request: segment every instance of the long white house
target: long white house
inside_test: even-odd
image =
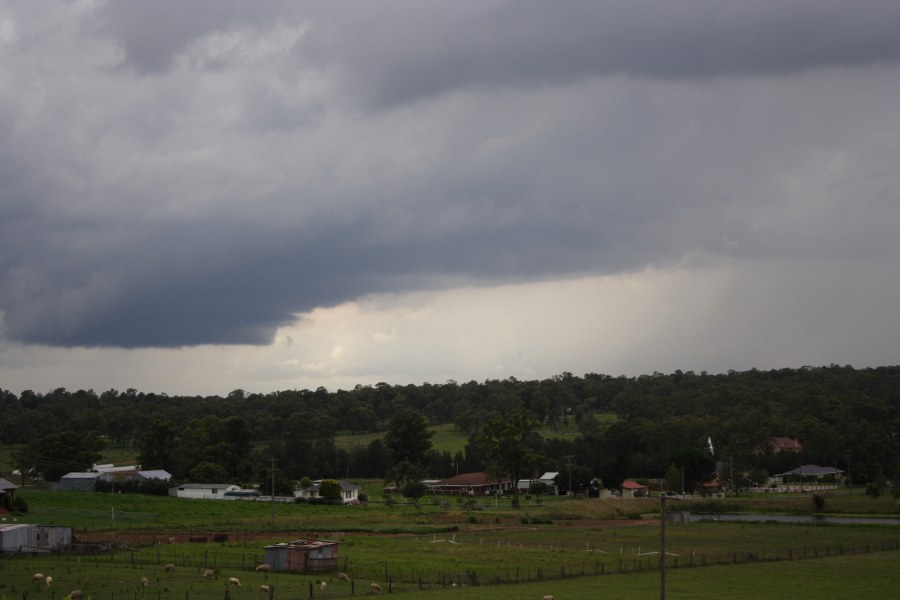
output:
[[[226,492],[234,492],[241,491],[242,487],[232,484],[185,483],[175,487],[169,488],[169,495],[181,498],[206,499],[219,499],[226,500],[231,498],[225,496]]]

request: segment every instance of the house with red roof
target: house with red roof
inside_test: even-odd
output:
[[[762,454],[766,452],[770,452],[775,454],[785,452],[798,453],[802,451],[802,445],[798,440],[787,437],[772,437],[767,444],[759,446],[755,449],[756,454]]]
[[[632,480],[627,480],[622,483],[622,497],[643,497],[649,495],[649,486],[644,485]]]

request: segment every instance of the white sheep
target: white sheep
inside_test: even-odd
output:
[[[326,591],[327,585],[326,581],[322,580],[319,584],[319,590],[324,593]]]
[[[175,570],[175,565],[171,563],[169,563],[165,565],[165,572],[174,572]]]
[[[228,580],[228,584],[236,586],[241,586],[241,584],[238,578],[234,577],[229,577]]]
[[[547,595],[543,596],[542,600],[554,600],[554,596],[552,595]]]
[[[208,579],[213,578],[215,574],[213,570],[211,569],[206,569],[203,574],[203,578]]]
[[[140,586],[145,589],[149,586],[149,581],[147,577],[142,577],[140,580]]]
[[[69,595],[70,600],[82,600],[83,596],[83,592],[80,589],[72,591]]]
[[[53,580],[52,576],[46,576],[45,581],[46,586],[49,587],[51,586]]]
[[[266,595],[270,594],[271,590],[270,586],[265,584],[261,584],[259,588],[260,592]]]
[[[380,585],[376,582],[372,582],[370,585],[370,592],[373,593],[381,593],[382,589]]]
[[[32,577],[32,582],[42,582],[45,580],[45,576],[41,573],[35,573]]]
[[[339,581],[348,582],[350,581],[350,578],[348,574],[343,572],[339,572],[337,576]]]
[[[254,569],[257,571],[265,572],[269,572],[271,570],[271,566],[266,563],[264,563],[259,565]]]

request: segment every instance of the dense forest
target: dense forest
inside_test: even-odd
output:
[[[481,470],[522,474],[575,468],[577,481],[598,476],[606,487],[617,487],[625,477],[664,478],[673,466],[711,459],[727,462],[734,487],[755,484],[768,473],[784,472],[803,464],[833,465],[849,472],[854,484],[877,483],[900,476],[900,366],[859,369],[835,366],[712,374],[676,371],[635,377],[564,373],[546,380],[521,381],[514,379],[411,385],[360,385],[351,390],[290,390],[259,394],[235,390],[225,397],[173,396],[136,391],[53,390],[47,393],[0,391],[0,445],[16,445],[16,465],[35,477],[53,481],[66,472],[87,468],[107,444],[133,447],[144,469],[165,468],[179,480],[244,482],[268,485],[271,465],[276,465],[276,492],[303,477],[376,477],[401,481],[407,476],[447,477],[458,472]],[[433,450],[424,425],[451,423],[469,439],[464,450],[454,454]],[[336,434],[386,432],[386,436],[348,450],[335,446]],[[771,452],[767,442],[774,436],[793,437],[803,445],[800,454]],[[715,443],[710,457],[709,439]]]

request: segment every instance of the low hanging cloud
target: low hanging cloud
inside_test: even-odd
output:
[[[649,268],[778,259],[883,265],[900,252],[896,238],[900,114],[893,99],[900,97],[900,6],[893,2],[603,2],[593,3],[465,2],[442,5],[413,2],[304,4],[292,2],[36,2],[0,5],[0,182],[0,302],[6,339],[54,346],[177,347],[204,344],[266,344],[299,314],[375,294],[644,271]]]

